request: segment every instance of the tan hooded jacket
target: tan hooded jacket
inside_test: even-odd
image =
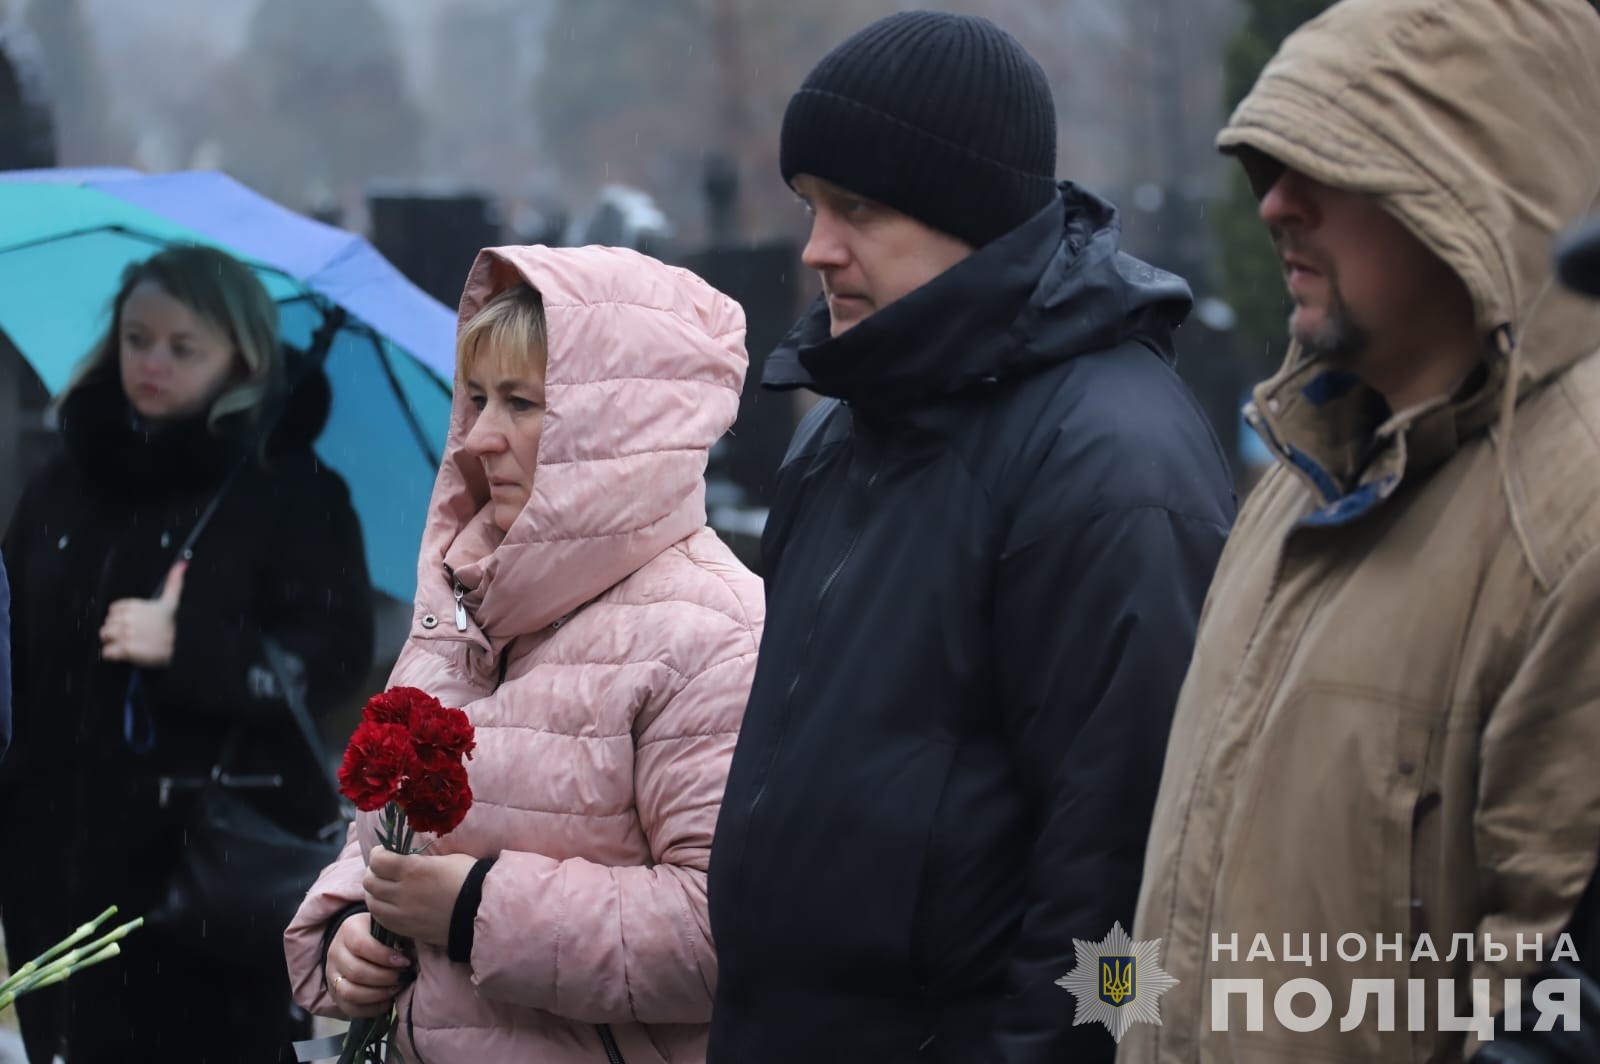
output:
[[[1541,935],[1548,960],[1600,853],[1600,308],[1552,284],[1551,237],[1594,206],[1600,186],[1600,16],[1583,0],[1345,0],[1289,38],[1218,139],[1223,150],[1253,149],[1329,185],[1372,194],[1463,278],[1474,300],[1488,367],[1480,386],[1375,423],[1371,392],[1292,349],[1283,372],[1256,389],[1251,414],[1280,459],[1243,509],[1213,585],[1171,736],[1133,938],[1161,941],[1161,965],[1180,982],[1160,999],[1161,1026],[1135,1024],[1121,1043],[1119,1062],[1454,1061],[1475,1050],[1475,1036],[1442,1029],[1438,981],[1453,979],[1452,1015],[1473,1016],[1473,979],[1489,980],[1484,1015],[1501,1008],[1505,981],[1537,966],[1516,940]],[[1277,991],[1292,979],[1316,979],[1331,991],[1332,1015],[1313,1032],[1291,1032],[1276,1016]],[[1262,980],[1263,1024],[1250,1032],[1244,995],[1227,996],[1228,1031],[1213,1020],[1221,979]],[[1377,998],[1352,992],[1361,980],[1393,981],[1394,1021],[1381,1023]],[[1426,1016],[1410,1016],[1408,980],[1425,980]],[[1341,961],[1337,943],[1347,933],[1365,940],[1361,960]],[[1314,999],[1301,995],[1292,1008],[1305,1017]]]

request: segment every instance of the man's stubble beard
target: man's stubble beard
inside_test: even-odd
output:
[[[1353,369],[1371,345],[1371,334],[1351,313],[1340,295],[1336,279],[1330,275],[1328,279],[1328,302],[1322,322],[1312,329],[1295,331],[1293,337],[1300,345],[1306,359],[1315,359],[1340,368]]]

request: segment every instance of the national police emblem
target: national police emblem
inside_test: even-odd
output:
[[[1077,967],[1056,982],[1075,996],[1077,1003],[1074,1025],[1093,1022],[1102,1022],[1118,1043],[1135,1021],[1160,1025],[1159,997],[1179,983],[1159,965],[1160,940],[1136,944],[1117,922],[1104,940],[1097,943],[1074,940]]]

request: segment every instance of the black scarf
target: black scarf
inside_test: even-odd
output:
[[[204,414],[154,425],[138,416],[125,396],[115,366],[95,372],[67,396],[60,409],[61,428],[68,455],[91,482],[110,493],[146,498],[185,494],[217,485],[248,452],[254,435],[250,418],[241,414],[227,415],[212,426]]]

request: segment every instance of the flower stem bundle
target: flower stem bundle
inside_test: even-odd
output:
[[[93,936],[118,910],[116,906],[111,906],[93,920],[80,926],[77,930],[39,956],[21,966],[0,984],[0,1010],[4,1010],[26,993],[64,981],[80,971],[120,955],[120,940],[143,924],[143,917],[132,920],[99,937]]]

